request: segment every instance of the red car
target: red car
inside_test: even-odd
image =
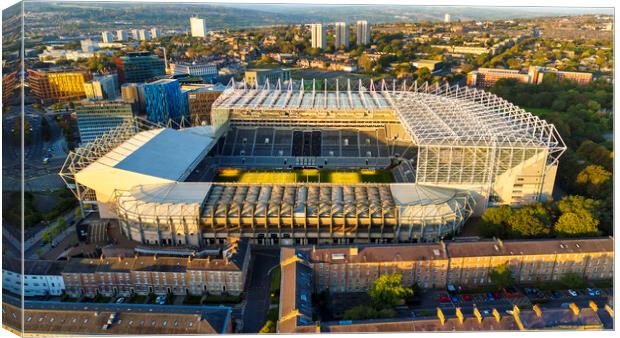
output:
[[[444,294],[440,295],[440,296],[438,300],[441,303],[446,303],[450,302],[450,298],[447,295]]]
[[[467,294],[463,294],[462,297],[463,301],[467,301],[468,302],[472,300],[471,296]]]
[[[497,291],[496,292],[492,292],[493,295],[495,299],[500,299],[501,297],[501,293]]]

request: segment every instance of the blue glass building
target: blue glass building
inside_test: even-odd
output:
[[[179,81],[175,79],[162,79],[144,85],[144,95],[146,106],[146,113],[148,121],[166,123],[170,120],[180,123],[183,118],[188,119],[187,93],[182,93]]]

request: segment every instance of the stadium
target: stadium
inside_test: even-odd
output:
[[[232,81],[213,105],[209,127],[169,128],[135,118],[70,154],[60,174],[86,211],[99,211],[101,218],[118,219],[125,234],[133,240],[148,244],[200,246],[222,242],[229,236],[248,237],[261,244],[375,243],[433,241],[458,233],[467,219],[493,205],[506,204],[516,206],[549,199],[552,192],[559,158],[566,148],[554,126],[494,95],[477,89],[455,86],[412,86],[381,83],[332,83],[300,80],[254,87]]]

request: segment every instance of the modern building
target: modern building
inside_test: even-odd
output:
[[[80,136],[80,142],[83,144],[90,142],[103,135],[107,132],[126,122],[131,121],[133,116],[132,107],[130,103],[107,101],[101,101],[99,102],[85,102],[81,105],[76,106],[75,110],[77,118],[77,123]]]
[[[115,60],[119,76],[120,83],[131,83],[144,82],[153,78],[165,75],[165,64],[164,60],[148,52],[129,52],[126,56],[118,57]]]
[[[444,16],[444,23],[450,23],[451,21],[451,15],[447,13]]]
[[[138,115],[142,115],[145,111],[145,107],[146,107],[144,95],[144,84],[140,83],[126,83],[121,86],[121,97],[124,102],[129,102],[132,106],[132,110]]]
[[[139,40],[139,30],[137,29],[131,29],[130,32],[131,34],[131,38],[134,40]]]
[[[151,31],[147,29],[139,29],[138,32],[138,39],[142,41],[147,41],[151,40]]]
[[[229,243],[219,250],[217,256],[203,258],[189,257],[142,256],[128,257],[75,258],[68,261],[62,273],[64,279],[67,295],[74,297],[86,296],[91,297],[100,294],[107,296],[129,296],[134,294],[145,295],[152,293],[160,295],[170,294],[175,295],[231,294],[238,295],[244,291],[247,273],[251,254],[250,249],[250,242],[246,239],[230,238]]]
[[[345,50],[349,48],[349,29],[346,23],[347,22],[336,22],[335,25],[335,50],[340,49],[343,45]]]
[[[113,32],[109,31],[103,31],[102,34],[102,41],[105,43],[111,43],[115,41]]]
[[[246,71],[244,75],[244,80],[247,86],[264,86],[267,80],[271,86],[274,86],[280,81],[282,85],[285,82],[290,80],[290,70],[286,69],[278,68],[271,69],[251,69]]]
[[[67,100],[75,100],[85,97],[85,91],[84,84],[92,78],[91,73],[85,70],[65,68],[51,68],[49,69],[27,69],[29,87],[33,95],[45,102],[55,102]]]
[[[554,69],[544,67],[530,66],[526,73],[519,70],[486,68],[480,68],[467,74],[467,86],[486,88],[491,86],[501,79],[514,79],[519,82],[531,84],[538,84],[542,83],[543,79],[546,74],[553,74],[559,80],[568,80],[573,81],[580,85],[586,85],[592,82],[593,76],[591,73],[559,71]]]
[[[123,42],[128,40],[129,36],[127,30],[122,30],[122,29],[116,31],[116,39],[117,41],[121,41]]]
[[[311,34],[311,44],[312,48],[314,48],[325,49],[326,47],[327,40],[325,27],[320,23],[316,23],[314,24],[310,24]]]
[[[371,35],[370,26],[367,20],[361,20],[356,22],[356,37],[357,45],[366,45],[370,44],[371,40]]]
[[[146,115],[148,120],[155,123],[166,123],[170,120],[180,123],[182,119],[188,120],[187,103],[187,96],[183,95],[179,81],[175,79],[162,79],[148,83],[144,85],[144,93],[146,109]]]
[[[116,304],[113,309],[105,304],[92,304],[91,308],[84,303],[72,303],[48,301],[42,302],[26,302],[24,308],[19,302],[11,303],[3,301],[2,305],[3,321],[3,328],[21,337],[70,336],[121,336],[129,333],[149,335],[202,335],[229,334],[233,332],[231,318],[232,308],[221,306],[202,306],[198,309],[181,313],[174,313],[162,307],[153,308],[134,306],[130,304]]]
[[[22,262],[20,259],[3,255],[2,274],[2,288],[12,293],[17,296],[23,295],[27,297],[38,296],[58,296],[64,293],[65,287],[61,272],[66,262],[58,261],[34,260],[27,260],[23,261],[24,272],[22,276]]]
[[[206,37],[208,33],[205,19],[203,19],[195,17],[191,17],[190,20],[190,24],[191,36],[194,37],[199,37],[204,38]]]
[[[161,32],[159,28],[153,27],[150,31],[150,35],[152,39],[159,38],[163,37],[162,36]]]
[[[222,94],[224,89],[223,86],[217,85],[212,86],[192,89],[188,94],[188,106],[190,119],[192,126],[212,125],[214,129],[218,129],[223,124],[227,122],[226,119],[218,119],[217,116],[211,116],[211,110],[212,106],[216,99]]]
[[[431,60],[426,60],[420,59],[422,60],[417,60],[413,62],[412,63],[413,66],[419,69],[422,68],[427,68],[431,73],[435,73],[441,71],[444,67],[445,65],[443,61]]]
[[[88,82],[84,84],[86,97],[93,100],[99,100],[108,99],[112,100],[117,98],[119,90],[118,85],[118,78],[117,74],[108,74],[110,75],[95,76],[92,81]]]
[[[98,49],[98,44],[97,42],[90,39],[84,39],[86,40],[81,40],[80,43],[82,51],[87,53],[89,52],[93,52]]]
[[[568,272],[582,275],[587,280],[611,280],[613,276],[613,264],[614,256],[613,237],[603,238],[496,241],[491,240],[466,242],[453,241],[428,244],[337,246],[282,248],[280,257],[281,280],[278,333],[304,332],[308,329],[315,329],[318,324],[312,320],[311,295],[322,291],[337,293],[367,292],[374,281],[382,275],[397,273],[402,276],[402,285],[408,287],[416,284],[422,288],[445,288],[449,284],[466,288],[485,287],[491,285],[489,274],[495,267],[506,263],[517,283],[555,282]],[[529,327],[533,329],[541,327],[539,322]],[[366,331],[360,326],[350,330]],[[552,328],[558,322],[546,324]],[[414,331],[410,328],[399,331]],[[339,323],[346,326],[353,323]]]
[[[196,76],[204,78],[215,79],[218,75],[218,70],[216,65],[208,63],[197,63],[174,63],[170,64],[172,71],[173,75],[181,75],[186,74],[190,76]]]

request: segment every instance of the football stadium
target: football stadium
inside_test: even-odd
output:
[[[232,81],[212,107],[209,126],[170,128],[135,118],[69,154],[60,174],[87,212],[98,211],[101,218],[119,220],[124,233],[133,240],[147,244],[200,246],[222,242],[229,236],[248,237],[260,244],[377,243],[435,241],[458,233],[467,219],[491,206],[505,204],[516,206],[545,200],[551,197],[559,158],[566,148],[554,126],[493,94],[467,87],[373,83],[322,83],[301,80],[254,87]]]

